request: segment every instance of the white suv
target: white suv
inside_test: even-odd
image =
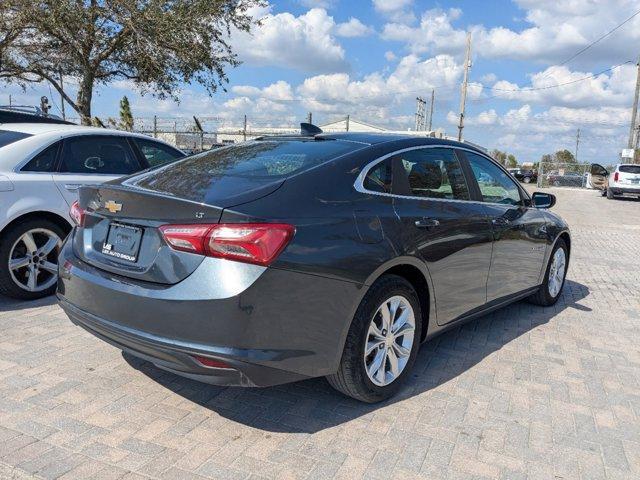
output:
[[[120,131],[56,123],[0,123],[0,293],[20,299],[34,299],[53,293],[57,280],[57,254],[64,238],[71,228],[70,207],[76,199],[78,188],[83,185],[100,183],[184,157],[184,153],[167,144],[143,135]]]
[[[613,172],[608,175],[606,185],[606,194],[607,198],[612,199],[621,196],[636,196],[640,199],[640,164],[618,164]]]

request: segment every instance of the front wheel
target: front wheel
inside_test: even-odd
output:
[[[52,294],[55,290],[57,279],[57,259],[65,234],[64,230],[57,224],[45,219],[31,219],[12,227],[3,233],[0,239],[0,293],[18,299],[36,299]]]
[[[550,306],[556,303],[560,296],[565,280],[568,261],[569,258],[567,245],[563,239],[558,239],[550,258],[545,275],[544,281],[537,292],[529,298],[529,302],[543,306]]]
[[[413,366],[418,349],[421,336],[421,313],[420,304],[415,290],[410,283],[403,278],[395,275],[385,275],[374,283],[363,299],[355,315],[348,333],[338,371],[326,378],[332,387],[347,395],[364,402],[371,403],[382,401],[395,394]]]
[[[607,199],[614,199],[615,197],[613,193],[609,187],[606,192],[606,195]]]
[[[529,184],[531,182],[531,178],[529,177],[524,177],[523,181],[525,184]]]

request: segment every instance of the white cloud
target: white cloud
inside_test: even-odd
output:
[[[372,0],[375,10],[395,22],[411,23],[415,21],[415,16],[411,8],[413,4],[413,0]]]
[[[337,36],[350,38],[357,37],[362,37],[367,36],[373,33],[373,28],[364,24],[357,18],[351,17],[348,22],[341,23],[335,26],[335,33]]]
[[[345,51],[333,35],[336,25],[332,17],[323,8],[314,8],[302,15],[296,16],[288,12],[275,14],[271,13],[272,6],[261,9],[252,9],[253,18],[262,18],[262,25],[255,28],[251,34],[235,31],[232,36],[232,45],[240,59],[252,65],[263,66],[269,65],[289,68],[311,73],[335,71],[344,71],[348,69],[348,63],[345,59]]]
[[[321,8],[328,9],[333,8],[336,4],[337,0],[299,0],[300,4],[308,8]]]
[[[386,51],[385,54],[385,59],[390,62],[397,60],[397,57],[393,51]]]

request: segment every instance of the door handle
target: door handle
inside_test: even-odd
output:
[[[492,220],[492,224],[496,226],[506,226],[510,224],[510,221],[507,219],[503,217],[498,217],[493,219]]]
[[[440,222],[436,219],[425,217],[421,218],[423,219],[417,220],[415,222],[415,226],[419,228],[431,228],[436,227],[440,225]]]
[[[81,184],[65,184],[64,187],[66,190],[71,191],[77,191],[81,186]]]

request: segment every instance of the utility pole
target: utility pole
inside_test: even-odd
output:
[[[434,108],[435,95],[435,91],[433,88],[432,90],[429,116],[428,127],[428,131],[432,131],[432,124]]]
[[[581,131],[578,127],[576,138],[575,158],[576,162],[578,162],[578,155],[580,136]]]
[[[13,95],[9,94],[9,106],[11,109],[12,105],[12,96]]]
[[[630,134],[628,144],[628,148],[630,149],[634,148],[636,142],[634,142],[634,136],[636,133],[636,128],[638,105],[640,93],[640,56],[637,63],[637,75],[635,91],[634,101],[632,109],[632,116],[631,121]]]
[[[458,137],[458,141],[462,141],[462,134],[464,126],[464,121],[466,102],[467,89],[468,85],[469,70],[471,66],[471,34],[469,31],[467,34],[466,56],[465,60],[464,75],[462,87],[460,107],[460,117],[458,129],[459,131]]]
[[[417,105],[416,103],[415,124],[415,131],[421,131],[425,129],[426,115],[425,117],[426,104],[425,100],[421,97],[416,97]]]
[[[244,117],[243,128],[243,140],[246,141],[247,139],[247,116],[245,113]]]
[[[61,92],[60,94],[61,108],[62,119],[66,121],[65,108],[65,104],[64,97]],[[62,90],[64,89],[63,80],[62,69],[60,69],[59,72],[59,77],[60,89]]]
[[[312,124],[312,112],[308,112],[307,117],[307,123]]]
[[[350,115],[347,115],[346,118],[346,130],[348,133],[350,126]]]

